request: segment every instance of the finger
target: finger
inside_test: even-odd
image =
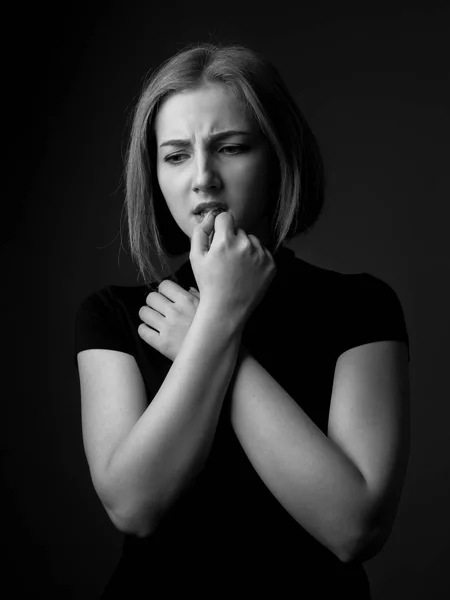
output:
[[[162,315],[161,316],[165,317],[170,304],[171,307],[174,303],[163,295],[156,292],[152,292],[147,295],[146,302],[147,306],[156,312]]]
[[[139,313],[138,313],[141,320],[149,327],[155,330],[159,333],[161,330],[163,323],[164,316],[159,313],[159,312],[148,306],[144,306],[140,308]]]
[[[238,241],[238,246],[243,249],[247,251],[252,252],[256,250],[250,238],[243,229],[239,228],[237,228],[236,237]]]
[[[191,252],[198,254],[204,254],[209,251],[210,244],[209,241],[209,237],[214,228],[214,223],[217,212],[210,210],[204,219],[194,227],[191,239]]]
[[[254,246],[260,250],[264,250],[260,241],[256,236],[252,234],[248,234],[248,237],[251,241],[253,245]]]
[[[141,322],[137,330],[140,337],[149,345],[157,349],[158,349],[160,342],[160,335],[159,331],[156,331]]]
[[[215,240],[219,241],[225,239],[231,235],[236,235],[236,230],[234,218],[230,211],[223,211],[215,217],[214,228],[214,233],[213,244]]]
[[[200,294],[198,290],[195,288],[194,288],[191,286],[189,291],[198,298],[200,298]]]
[[[158,287],[159,294],[162,295],[163,299],[166,298],[173,303],[177,303],[176,302],[186,298],[188,295],[187,291],[177,283],[169,279],[161,281]]]

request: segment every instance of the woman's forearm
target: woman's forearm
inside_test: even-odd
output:
[[[368,497],[366,482],[356,466],[315,424],[269,373],[256,360],[246,349],[241,348],[233,377],[231,393],[231,420],[233,428],[246,454],[261,478],[272,493],[290,514],[312,535],[340,558],[346,560],[352,548],[356,547],[362,538],[361,516],[367,512]]]
[[[143,537],[154,530],[167,510],[177,499],[183,490],[201,471],[209,454],[224,398],[233,373],[239,349],[242,329],[229,320],[220,320],[214,312],[200,304],[183,344],[158,392],[131,431],[114,452],[109,465],[107,479],[111,510],[118,517],[116,522],[124,524],[124,529]]]

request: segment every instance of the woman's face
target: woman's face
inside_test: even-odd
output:
[[[271,158],[270,146],[252,117],[245,110],[241,102],[226,88],[219,84],[206,84],[196,89],[172,95],[162,105],[155,119],[155,129],[157,148],[157,175],[160,188],[173,218],[184,233],[190,238],[198,220],[193,211],[200,202],[219,201],[224,203],[233,216],[236,226],[257,236],[264,245],[267,241],[268,231],[268,221],[262,218],[262,213],[270,200],[271,186]]]

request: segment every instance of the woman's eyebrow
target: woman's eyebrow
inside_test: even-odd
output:
[[[242,130],[229,130],[221,132],[214,134],[209,134],[206,138],[206,142],[217,141],[229,137],[236,135],[251,135],[251,132]],[[187,139],[176,139],[163,142],[159,147],[168,146],[189,146],[191,142]]]

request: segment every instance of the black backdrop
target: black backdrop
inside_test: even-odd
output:
[[[7,556],[3,585],[12,584],[16,597],[34,593],[50,598],[96,598],[119,558],[122,536],[113,528],[92,487],[81,437],[79,386],[72,360],[74,314],[79,302],[89,291],[110,283],[136,285],[137,277],[119,230],[123,197],[121,181],[127,119],[137,97],[144,74],[190,41],[239,41],[265,53],[279,69],[322,146],[329,182],[325,210],[313,231],[289,244],[304,260],[343,272],[370,272],[386,280],[397,291],[403,306],[411,340],[412,448],[407,480],[394,531],[382,552],[367,564],[374,600],[440,598],[446,582],[444,567],[449,562],[448,409],[449,315],[449,110],[448,47],[450,15],[445,2],[278,2],[263,8],[259,2],[189,3],[176,1],[165,3],[80,2],[70,7],[16,5],[5,13],[3,25],[3,146],[8,159],[4,170],[2,236],[3,261],[2,327],[4,352],[3,399],[7,418],[2,437],[3,494],[3,543]]]

